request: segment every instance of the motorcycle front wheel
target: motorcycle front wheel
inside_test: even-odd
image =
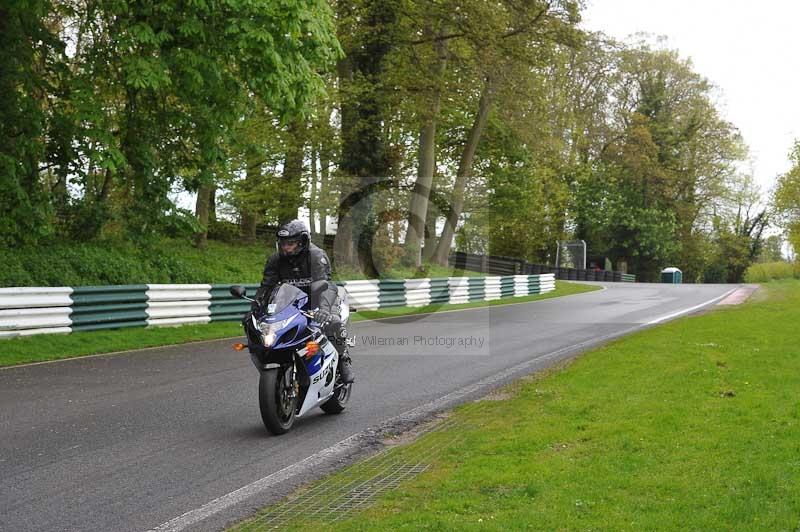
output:
[[[276,368],[261,372],[259,383],[259,403],[261,415],[264,425],[270,433],[277,435],[284,434],[290,430],[295,420],[295,409],[297,397],[291,388],[287,388],[283,384],[282,374]]]

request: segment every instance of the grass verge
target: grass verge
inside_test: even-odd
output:
[[[65,335],[40,335],[4,340],[0,340],[0,366],[5,366],[129,350],[238,336],[242,333],[239,322],[215,322],[215,323],[169,327],[137,328],[73,333]],[[375,311],[363,311],[353,314],[352,321],[382,318],[449,310],[525,302],[580,293],[597,289],[593,286],[557,281],[555,291],[545,294],[482,302],[452,305],[434,305],[423,307],[400,307]]]
[[[334,524],[337,530],[443,529],[638,530],[797,530],[800,523],[800,414],[800,349],[795,328],[800,319],[800,281],[788,280],[767,284],[765,295],[743,305],[683,319],[621,339],[576,359],[563,369],[523,379],[498,394],[499,401],[485,400],[461,406],[450,416],[451,426],[437,436],[454,442],[419,476],[379,496],[369,509]],[[297,512],[298,517],[285,524],[293,529],[314,530],[333,528],[329,520],[302,519],[305,512]],[[241,524],[237,530],[261,530],[264,515]],[[425,436],[404,451],[413,455],[415,447],[429,445]]]

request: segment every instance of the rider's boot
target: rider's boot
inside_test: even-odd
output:
[[[330,340],[332,340],[340,358],[339,368],[341,379],[344,384],[349,384],[354,382],[354,374],[352,369],[347,340],[346,335],[346,331],[343,329],[340,333],[329,337]]]
[[[340,358],[339,368],[342,384],[349,384],[354,382],[354,373],[352,369],[348,346],[354,344],[349,344],[348,340],[347,327],[347,323],[339,323],[336,332],[327,337],[332,340]]]

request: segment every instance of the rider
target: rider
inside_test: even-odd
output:
[[[331,281],[331,267],[326,253],[310,241],[309,231],[305,223],[299,220],[293,220],[279,227],[276,234],[278,241],[278,251],[270,256],[265,264],[262,281],[255,298],[258,304],[263,304],[271,293],[274,287],[280,283],[289,283],[307,292],[312,282],[320,280]],[[341,359],[341,375],[343,383],[351,383],[354,379],[346,339],[347,334],[341,319],[341,310],[337,287],[333,282],[329,282],[329,289],[319,296],[319,308],[314,315],[314,321],[319,322],[336,347]]]

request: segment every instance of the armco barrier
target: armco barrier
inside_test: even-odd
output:
[[[379,308],[384,308],[404,306],[406,305],[405,280],[401,279],[391,279],[387,280],[382,280],[378,282],[379,296]]]
[[[493,300],[501,298],[501,277],[487,277],[483,279],[485,283],[484,286],[484,300]]]
[[[449,283],[449,278],[435,278],[429,280],[430,284],[430,302],[433,304],[442,304],[450,302]]]
[[[210,291],[211,296],[210,309],[211,312],[210,317],[211,321],[231,321],[240,320],[245,313],[250,309],[250,302],[231,296],[229,290],[231,285],[223,284],[214,284]],[[258,284],[248,284],[244,286],[250,296],[254,296],[259,286]]]
[[[146,326],[148,322],[148,309],[147,285],[121,285],[117,286],[98,286],[76,287],[70,296],[72,300],[71,327],[72,331],[81,331]]]
[[[428,305],[431,301],[431,279],[412,279],[404,281],[405,301],[405,306],[415,307]]]
[[[344,281],[343,284],[348,294],[348,298],[351,308],[371,310],[377,310],[380,305],[380,298],[379,281],[375,280],[359,280],[355,281]]]
[[[468,277],[452,277],[448,279],[448,302],[451,304],[455,304],[468,303],[470,300],[470,285]]]
[[[211,285],[185,285],[160,284],[156,285],[148,285],[147,297],[148,301],[147,312],[148,318],[147,325],[177,325],[195,323],[206,323],[210,321]]]
[[[70,332],[71,321],[69,317],[72,301],[69,296],[74,289],[67,287],[23,287],[19,288],[0,288],[0,337],[6,337],[46,333],[57,333]]]
[[[525,275],[513,275],[514,296],[521,296],[526,295],[530,293],[531,284],[529,280],[529,276]]]
[[[238,321],[249,310],[250,302],[230,296],[229,285],[148,284],[142,285],[80,287],[0,288],[0,338],[38,334],[132,327],[176,325],[214,321]],[[474,302],[549,292],[555,289],[555,275],[548,274],[394,280],[362,280],[341,282],[347,291],[351,309],[372,310],[402,306],[418,307],[433,304]],[[250,295],[254,295],[258,285],[244,285]]]
[[[532,264],[524,260],[510,257],[489,255],[480,255],[456,251],[449,256],[449,264],[455,268],[465,270],[504,276],[509,275],[524,274],[528,275],[554,273],[557,279],[567,280],[616,282],[635,282],[636,278],[634,274],[624,274],[620,272],[609,272],[602,270],[596,270],[569,268],[558,268],[551,266]]]

